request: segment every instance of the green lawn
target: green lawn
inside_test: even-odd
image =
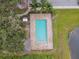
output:
[[[55,55],[55,59],[70,59],[70,53],[69,52],[68,39],[69,41],[68,36],[69,32],[75,28],[75,27],[79,26],[79,10],[74,9],[72,10],[56,10],[56,16],[53,23],[54,23],[54,45],[56,50]]]
[[[68,43],[68,36],[69,32],[75,28],[75,27],[79,26],[79,10],[74,9],[72,10],[55,10],[55,14],[56,12],[55,16],[56,14],[54,21],[53,19],[53,24],[54,38],[54,49],[56,49],[56,51],[54,51],[52,55],[48,54],[37,54],[29,55],[18,57],[0,57],[0,59],[70,59],[70,53]]]
[[[53,59],[52,55],[28,55],[26,56],[19,56],[21,57],[16,56],[12,56],[0,57],[0,59]]]

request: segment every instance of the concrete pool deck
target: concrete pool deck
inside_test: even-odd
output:
[[[31,50],[48,50],[53,49],[53,35],[52,32],[53,34],[52,27],[52,19],[50,18],[52,18],[50,13],[48,14],[30,14],[30,36],[31,46]],[[41,19],[39,20],[46,19],[47,21],[47,32],[48,38],[47,36],[48,42],[47,43],[43,43],[39,44],[36,43],[36,40],[35,29],[36,31],[35,26],[35,20],[37,19]]]

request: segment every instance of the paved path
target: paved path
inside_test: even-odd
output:
[[[24,44],[25,45],[24,49],[25,53],[29,53],[31,50],[31,44],[30,39],[27,39]]]

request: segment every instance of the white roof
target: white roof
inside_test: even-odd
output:
[[[29,18],[25,17],[24,16],[23,21],[27,22],[29,20],[27,19]]]

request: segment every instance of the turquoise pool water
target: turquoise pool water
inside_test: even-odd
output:
[[[35,22],[36,24],[36,39],[37,43],[46,43],[47,41],[47,20],[46,19],[42,19],[42,20],[37,19]]]

